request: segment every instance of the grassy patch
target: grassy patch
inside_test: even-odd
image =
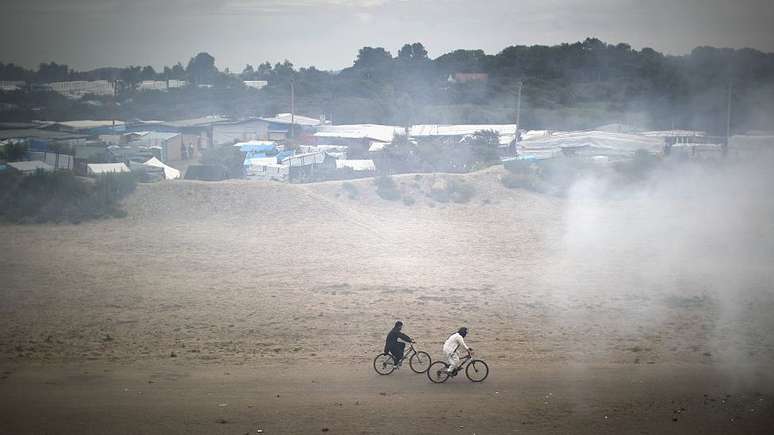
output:
[[[120,200],[135,190],[136,184],[134,176],[130,173],[102,175],[95,180],[82,179],[68,172],[58,171],[49,174],[41,171],[32,175],[6,174],[0,177],[0,219],[7,222],[20,223],[68,222],[75,223],[88,220],[112,217],[123,217],[127,214],[120,206]]]
[[[431,190],[430,195],[432,199],[438,202],[445,203],[451,201],[457,203],[467,203],[475,194],[475,188],[469,184],[459,180],[452,179],[447,181],[435,184]]]
[[[357,187],[351,182],[344,182],[341,186],[342,188],[347,194],[350,199],[356,199],[359,195],[359,191]]]
[[[393,179],[389,176],[381,176],[373,180],[377,188],[376,190],[378,195],[383,199],[392,201],[396,201],[401,198],[401,194],[396,184]]]

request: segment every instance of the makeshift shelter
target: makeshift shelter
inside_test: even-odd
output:
[[[613,133],[598,131],[584,131],[558,132],[538,131],[536,132],[527,132],[519,143],[518,153],[525,156],[544,157],[554,156],[560,153],[589,156],[600,155],[605,155],[613,157],[631,157],[639,148],[654,153],[661,152],[664,144],[660,137],[652,137],[639,134]]]
[[[140,174],[140,181],[148,183],[161,181],[165,179],[164,171],[163,168],[152,166],[137,162],[129,161],[129,167],[133,174]]]
[[[39,170],[46,172],[54,171],[54,167],[44,162],[40,161],[20,161],[18,162],[9,162],[5,164],[11,168],[11,169],[26,175],[32,174]]]
[[[145,165],[156,167],[163,169],[165,179],[169,180],[181,178],[181,172],[174,168],[165,164],[156,158],[154,157],[143,163]]]
[[[284,181],[288,179],[289,173],[289,167],[287,166],[274,163],[268,163],[264,164],[251,166],[249,170],[246,171],[246,175],[248,179],[254,179],[273,180]]]
[[[88,175],[93,176],[102,175],[112,173],[126,173],[130,172],[129,168],[123,163],[102,163],[98,164],[87,164],[87,171]]]
[[[336,160],[336,169],[350,169],[356,172],[375,172],[376,168],[373,160]]]

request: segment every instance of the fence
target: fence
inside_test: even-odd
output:
[[[37,160],[42,161],[52,166],[56,169],[60,169],[73,170],[75,164],[74,157],[70,155],[50,152],[31,152],[29,153],[31,160]]]

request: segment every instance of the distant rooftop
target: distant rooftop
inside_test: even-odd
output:
[[[218,115],[211,115],[209,116],[191,119],[187,119],[174,121],[164,122],[163,125],[180,128],[189,127],[199,127],[206,126],[218,123],[227,122],[231,120],[226,117]]]
[[[63,140],[84,138],[87,136],[64,132],[31,128],[27,129],[0,129],[0,140],[11,139],[31,139],[54,140]]]
[[[291,124],[291,118],[293,118],[293,123],[297,125],[306,126],[317,126],[321,124],[321,120],[319,119],[304,116],[300,115],[296,115],[292,117],[290,113],[280,113],[273,117],[259,118],[268,122],[280,124]]]
[[[21,161],[17,162],[11,162],[7,163],[7,165],[21,172],[33,172],[37,170],[50,171],[54,170],[53,166],[47,164],[41,161]]]

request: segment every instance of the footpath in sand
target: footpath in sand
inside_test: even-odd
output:
[[[73,225],[1,226],[0,249],[0,389],[4,410],[0,432],[254,433],[259,425],[269,433],[315,433],[326,428],[335,433],[479,433],[604,431],[610,423],[613,432],[755,432],[770,426],[774,345],[770,200],[745,202],[722,232],[712,225],[696,225],[723,208],[719,203],[694,205],[685,199],[654,208],[647,198],[608,200],[552,197],[502,187],[500,168],[464,176],[428,175],[395,177],[402,191],[416,200],[412,205],[379,199],[370,180],[299,185],[236,181],[208,183],[182,181],[140,186],[127,202],[128,218]],[[434,358],[439,358],[441,342],[461,324],[471,328],[470,343],[493,369],[485,384],[473,385],[462,379],[438,387],[406,371],[382,378],[373,373],[370,360],[381,350],[385,334],[397,318]],[[444,177],[456,177],[475,187],[475,195],[465,204],[435,202],[427,193],[432,185]],[[668,231],[681,236],[662,240],[656,236]]]

